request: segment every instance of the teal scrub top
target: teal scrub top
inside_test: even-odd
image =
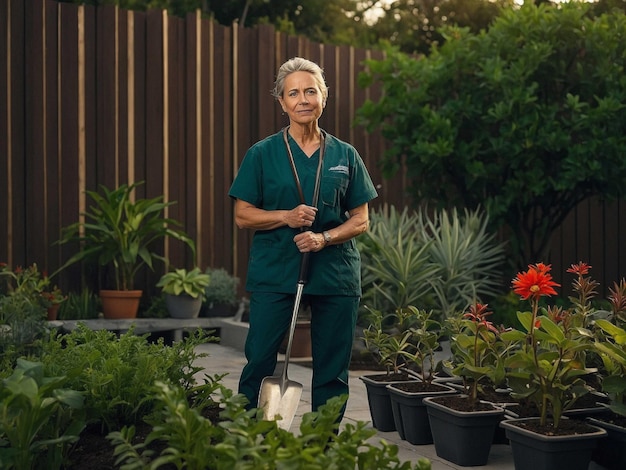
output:
[[[361,157],[353,146],[325,132],[325,148],[316,220],[310,230],[318,233],[336,227],[347,220],[349,211],[375,198],[377,193]],[[254,144],[247,152],[229,192],[230,197],[243,200],[265,210],[290,210],[301,203],[281,131]],[[264,292],[295,293],[298,279],[301,254],[292,240],[299,230],[285,226],[270,230],[257,230],[253,237],[248,266],[246,289],[250,292]],[[303,293],[315,295],[361,295],[360,255],[356,247],[356,240],[352,239],[342,244],[328,246],[310,256],[308,278]],[[289,135],[289,142],[296,168],[307,204],[312,205],[315,178],[319,159],[319,149],[311,158],[307,157],[294,140]]]

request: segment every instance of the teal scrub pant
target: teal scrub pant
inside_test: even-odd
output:
[[[311,306],[311,330],[313,369],[311,390],[312,394],[312,411],[317,411],[329,398],[349,393],[348,376],[358,309],[360,298],[356,296],[327,296],[307,295],[301,300]],[[239,384],[239,391],[249,399],[249,409],[257,406],[260,386],[264,377],[273,376],[277,362],[277,355],[282,341],[288,329],[293,311],[295,295],[287,294],[258,292],[251,294],[250,305],[249,329],[245,347],[247,363],[242,372]]]

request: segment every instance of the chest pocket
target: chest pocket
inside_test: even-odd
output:
[[[322,179],[321,190],[321,197],[324,205],[330,207],[338,207],[344,198],[348,187],[348,180],[347,176],[326,176]]]

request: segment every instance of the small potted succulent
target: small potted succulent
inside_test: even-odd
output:
[[[56,284],[49,289],[41,293],[41,294],[47,309],[47,315],[49,321],[53,321],[57,319],[58,312],[62,304],[67,298]]]
[[[209,275],[204,273],[197,266],[191,270],[182,269],[176,269],[167,273],[162,276],[156,286],[161,288],[166,297],[166,304],[171,317],[176,318],[197,318],[204,298],[206,288],[210,283],[211,279]]]

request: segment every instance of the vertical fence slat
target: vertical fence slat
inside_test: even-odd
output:
[[[26,227],[40,226],[40,231],[25,230],[26,263],[30,264],[30,260],[37,261],[40,269],[47,269],[48,261],[47,247],[50,243],[47,228],[47,217],[49,213],[46,195],[48,182],[46,178],[47,166],[44,149],[44,90],[42,77],[44,68],[43,27],[43,8],[30,8],[25,10],[25,88],[25,124],[24,159],[26,167],[39,170],[27,172],[24,182],[25,194],[25,219]],[[43,243],[38,243],[39,239],[43,239]]]
[[[61,226],[66,226],[78,220],[79,208],[78,203],[80,195],[79,178],[79,150],[78,143],[79,124],[78,103],[79,97],[78,93],[79,85],[78,79],[79,67],[78,40],[78,6],[64,3],[59,5],[59,26],[61,33],[59,39],[57,52],[58,62],[58,125],[60,169],[58,188],[59,193],[60,219]],[[78,247],[74,246],[64,246],[61,251],[62,259],[67,260]],[[80,270],[78,266],[71,266],[67,275],[71,278],[76,278]]]
[[[135,173],[135,181],[145,181],[148,187],[147,176],[147,168],[155,163],[152,155],[148,155],[146,126],[147,114],[147,61],[146,14],[142,12],[132,12],[132,56],[134,60],[132,67],[134,80],[129,85],[129,91],[132,87],[131,97],[129,97],[129,105],[131,105],[130,100],[135,100],[132,104],[133,116],[129,116],[129,126],[133,126],[133,139],[129,146],[129,153],[132,155]]]
[[[186,91],[183,95],[183,99],[186,125],[184,131],[186,151],[188,158],[187,182],[184,196],[187,203],[185,216],[187,231],[194,239],[198,241],[198,222],[199,194],[201,186],[198,182],[198,176],[202,170],[202,163],[198,161],[198,146],[201,141],[201,137],[198,131],[198,109],[201,104],[201,97],[197,85],[201,80],[198,59],[202,45],[197,39],[199,25],[196,14],[188,14],[185,20],[185,53],[186,61],[183,81]],[[185,265],[194,265],[198,263],[196,259],[185,260]],[[202,245],[197,241],[197,250],[201,253]]]
[[[24,126],[25,110],[25,89],[24,64],[25,58],[23,52],[25,47],[24,28],[25,5],[21,2],[16,0],[10,0],[7,18],[9,23],[10,34],[8,47],[7,74],[7,111],[10,126],[7,135],[8,160],[9,166],[7,172],[9,179],[7,186],[9,193],[6,200],[8,221],[11,225],[8,235],[9,254],[7,260],[13,265],[24,265],[37,261],[28,259],[27,254],[29,250],[24,245],[26,234],[24,174],[26,168],[24,160],[25,144],[25,130]]]
[[[53,242],[60,238],[61,222],[59,183],[61,178],[60,171],[61,158],[59,152],[58,93],[58,5],[56,1],[47,0],[43,3],[44,17],[44,34],[43,39],[45,43],[44,70],[42,79],[44,88],[43,143],[46,161],[46,170],[47,187],[46,198],[48,202],[47,225],[47,230]],[[49,251],[47,268],[50,273],[61,264],[62,256],[61,248],[57,245],[47,245]]]
[[[12,241],[10,235],[12,228],[9,208],[10,202],[9,191],[10,177],[9,172],[11,167],[9,163],[10,149],[10,134],[11,110],[9,106],[11,97],[11,91],[9,86],[10,56],[10,31],[9,12],[11,1],[0,2],[0,18],[8,19],[0,22],[0,148],[0,220],[7,221],[0,225],[0,262],[7,262],[12,263],[11,249]]]
[[[164,110],[163,99],[163,31],[162,16],[158,10],[150,10],[146,15],[146,26],[145,81],[144,85],[145,93],[145,169],[146,193],[147,197],[155,197],[162,194],[163,176],[163,114]]]

